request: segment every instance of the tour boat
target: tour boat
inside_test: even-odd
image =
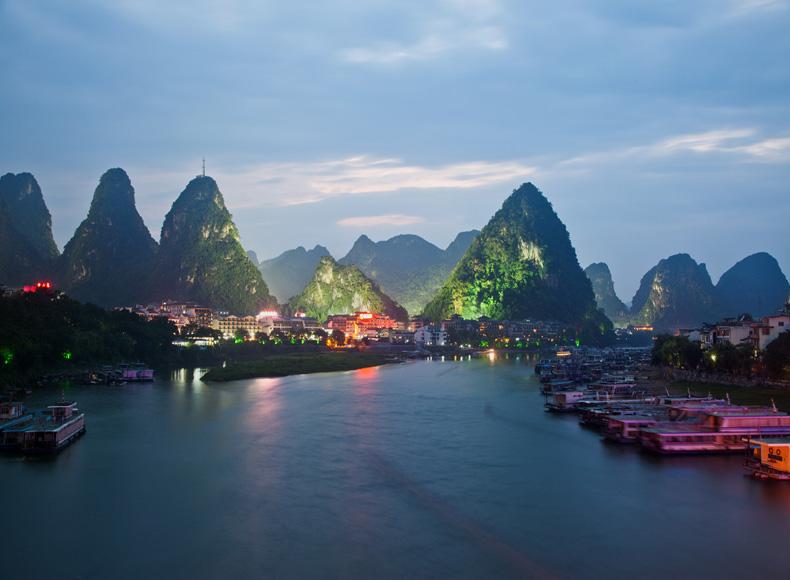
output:
[[[790,416],[771,408],[740,407],[736,408],[724,408],[701,411],[699,421],[675,421],[641,429],[640,442],[644,448],[655,453],[664,454],[721,453],[742,452],[748,447],[748,437],[753,436],[783,437],[790,436]]]
[[[36,454],[57,453],[73,442],[85,432],[85,417],[77,408],[75,403],[68,403],[64,402],[48,406],[45,410],[37,412],[27,421],[21,422],[0,432],[0,443],[4,449],[19,451],[25,454]]]

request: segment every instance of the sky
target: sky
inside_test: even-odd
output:
[[[135,185],[138,208],[156,239],[167,210],[206,158],[207,173],[216,178],[246,246],[264,259],[296,246],[324,245],[340,258],[363,232],[375,240],[413,232],[444,248],[459,231],[481,227],[520,183],[532,180],[546,195],[569,230],[582,267],[596,260],[609,263],[619,295],[629,302],[643,274],[660,259],[682,251],[707,264],[714,282],[734,262],[756,251],[769,251],[790,275],[790,0],[555,0],[333,0],[195,0],[188,2],[153,0],[0,0],[0,172],[31,171],[41,184],[61,249],[85,215],[100,175],[109,167],[124,167]]]

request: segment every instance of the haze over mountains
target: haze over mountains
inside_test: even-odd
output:
[[[436,319],[455,313],[470,317],[550,318],[585,325],[592,332],[607,332],[608,322],[597,306],[616,324],[645,323],[666,330],[745,313],[760,316],[774,312],[789,298],[790,285],[775,259],[763,251],[746,257],[723,274],[715,287],[705,267],[685,253],[663,259],[645,274],[629,308],[617,297],[608,265],[596,262],[582,272],[566,228],[542,193],[533,184],[524,184],[511,195],[482,231],[463,232],[444,250],[416,235],[399,235],[376,243],[363,234],[337,263],[320,244],[310,250],[300,247],[259,263],[255,252],[246,252],[215,180],[200,175],[189,183],[168,212],[160,235],[161,246],[153,239],[135,207],[135,191],[127,174],[118,167],[102,175],[87,215],[60,256],[52,236],[51,218],[38,183],[30,173],[7,174],[0,178],[0,284],[21,285],[46,276],[76,298],[109,307],[169,298],[197,301],[233,313],[253,313],[278,301],[322,314],[344,308],[383,308],[394,317],[424,313]]]

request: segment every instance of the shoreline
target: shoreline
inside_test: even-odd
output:
[[[399,358],[394,357],[390,354],[382,354],[359,352],[323,352],[319,353],[300,353],[278,354],[255,361],[245,362],[228,363],[225,367],[213,367],[201,377],[201,381],[208,382],[225,382],[255,378],[277,378],[296,375],[355,370],[399,362]]]

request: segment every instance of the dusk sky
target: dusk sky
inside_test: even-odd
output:
[[[198,1],[179,3],[156,0],[0,0],[0,64],[2,68],[0,172],[31,171],[41,184],[61,249],[84,217],[100,175],[109,167],[124,167],[135,186],[139,210],[156,239],[166,211],[206,158],[207,173],[216,178],[247,247],[266,259],[298,245],[324,244],[340,258],[362,232],[375,240],[413,232],[444,248],[460,230],[482,227],[511,191],[524,181],[532,181],[547,195],[569,230],[581,263],[608,262],[621,298],[629,302],[643,273],[661,258],[682,251],[707,264],[714,282],[726,268],[753,251],[769,251],[790,275],[790,0],[530,1],[470,0]]]

